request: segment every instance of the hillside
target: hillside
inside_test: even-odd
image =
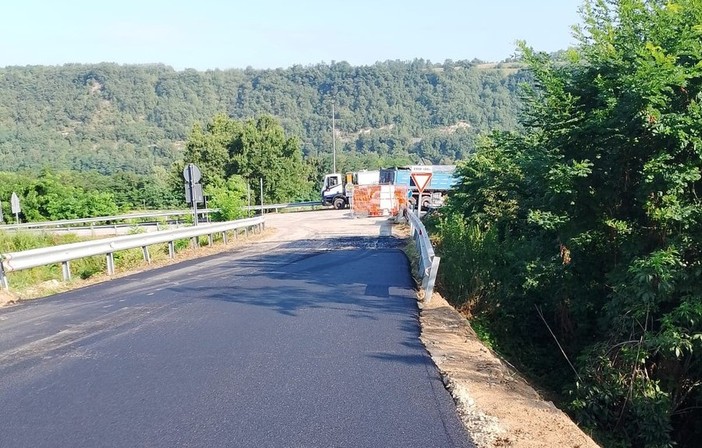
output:
[[[381,158],[443,163],[462,158],[472,150],[475,136],[490,129],[514,129],[517,125],[517,86],[526,76],[513,65],[478,65],[465,61],[434,64],[421,59],[409,62],[389,61],[369,66],[354,67],[344,62],[273,70],[246,70],[177,71],[165,65],[120,65],[114,64],[8,67],[0,68],[0,165],[4,171],[51,169],[94,170],[106,174],[119,172],[150,173],[154,166],[168,166],[182,155],[183,144],[194,122],[205,122],[220,111],[238,119],[270,114],[278,119],[289,134],[298,136],[306,155],[323,159],[332,151],[331,106],[334,101],[336,113],[337,149],[352,159],[354,154],[376,153]]]

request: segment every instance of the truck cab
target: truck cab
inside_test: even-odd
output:
[[[369,185],[379,185],[379,170],[363,170],[356,172],[348,172],[344,175],[337,173],[325,174],[321,191],[322,204],[326,206],[331,205],[338,209],[346,208],[350,204],[353,193],[354,186]]]
[[[346,207],[348,203],[348,199],[346,195],[345,186],[342,176],[340,173],[325,174],[321,191],[322,205],[327,206],[332,205],[337,209],[342,209]]]

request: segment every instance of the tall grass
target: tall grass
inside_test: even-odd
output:
[[[54,234],[43,232],[39,233],[18,231],[16,232],[0,232],[0,253],[18,252],[37,248],[74,243],[82,240],[75,235],[71,234]],[[61,265],[51,265],[11,273],[9,276],[13,288],[17,288],[21,289],[36,285],[54,279],[61,278]],[[81,262],[77,260],[73,266],[81,277],[89,270],[88,266],[94,261],[88,260]]]
[[[61,244],[67,244],[77,242],[83,240],[72,234],[54,234],[43,232],[39,233],[18,231],[16,232],[0,232],[0,253],[4,253],[22,251],[36,248],[53,246]]]
[[[83,241],[89,238],[80,238],[72,234],[55,235],[50,233],[18,232],[0,232],[0,254],[2,254]],[[7,273],[11,290],[24,296],[23,292],[27,292],[36,287],[40,287],[50,282],[63,280],[62,267],[60,263]],[[73,279],[85,280],[106,274],[106,258],[104,254],[70,261],[70,269]],[[135,248],[114,253],[115,273],[126,272],[146,265],[142,248]],[[149,246],[149,256],[153,264],[167,261],[169,252],[167,243]],[[181,239],[174,242],[174,249],[176,254],[192,250],[192,239]],[[197,238],[199,246],[208,246],[209,242],[208,237],[204,235]],[[223,241],[221,234],[214,234],[213,239],[213,244]],[[230,231],[229,242],[235,241]],[[139,233],[138,229],[129,233]]]
[[[449,214],[441,219],[436,225],[438,238],[435,239],[437,252],[441,257],[441,268],[438,273],[438,280],[441,287],[456,305],[464,307],[466,311],[473,312],[473,307],[481,305],[494,289],[494,283],[491,279],[494,273],[499,256],[495,242],[495,231],[483,231],[477,226],[467,223],[458,214]]]

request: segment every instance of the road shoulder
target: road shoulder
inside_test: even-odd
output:
[[[465,318],[436,292],[428,304],[423,304],[420,314],[421,339],[441,373],[444,383],[456,402],[459,413],[478,448],[506,447],[525,448],[547,447],[596,448],[597,444],[578,427],[569,417],[550,402],[542,399],[536,391],[512,369],[481,343]]]

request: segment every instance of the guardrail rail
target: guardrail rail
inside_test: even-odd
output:
[[[192,239],[197,246],[197,237],[204,235],[209,235],[209,244],[212,244],[214,234],[221,233],[225,244],[227,243],[227,231],[243,229],[248,237],[249,229],[262,231],[265,227],[265,221],[263,217],[258,217],[218,223],[208,224],[141,234],[87,241],[9,253],[0,255],[0,282],[5,290],[9,288],[7,273],[41,266],[62,263],[63,280],[71,280],[70,261],[82,258],[99,255],[106,255],[107,275],[114,275],[114,252],[141,247],[143,251],[145,261],[150,262],[148,247],[155,244],[168,243],[169,257],[173,259],[175,252],[174,241],[182,239]]]
[[[90,218],[70,219],[51,221],[16,223],[0,225],[0,231],[11,230],[28,229],[55,228],[80,225],[93,224],[101,222],[121,222],[144,219],[164,218],[178,216],[185,216],[192,215],[192,210],[171,210],[169,211],[137,213],[111,216],[94,217]]]
[[[276,212],[280,209],[299,208],[323,206],[320,201],[311,201],[309,202],[286,203],[274,204],[264,204],[263,207],[261,205],[247,206],[244,207],[245,210],[259,211],[263,208],[264,211],[269,210],[273,210]]]
[[[34,230],[39,229],[47,230],[81,228],[90,229],[130,227],[135,225],[134,220],[165,218],[182,216],[191,217],[193,213],[192,209],[181,210],[152,211],[119,215],[49,221],[4,224],[0,224],[0,231]],[[286,203],[246,206],[242,208],[246,211],[258,211],[259,213],[272,210],[276,212],[281,209],[290,209],[322,206],[321,202],[317,201],[309,202]],[[198,210],[198,215],[207,215],[218,210],[207,208]],[[159,222],[144,222],[135,224],[155,224],[158,228]],[[112,223],[104,226],[94,225],[98,223],[108,223]]]
[[[424,302],[428,303],[431,299],[440,262],[440,257],[436,256],[425,226],[417,216],[410,210],[405,209],[403,213],[407,220],[410,226],[410,234],[416,245],[417,251],[419,255],[418,270],[418,274],[422,281],[421,287],[424,292]]]

